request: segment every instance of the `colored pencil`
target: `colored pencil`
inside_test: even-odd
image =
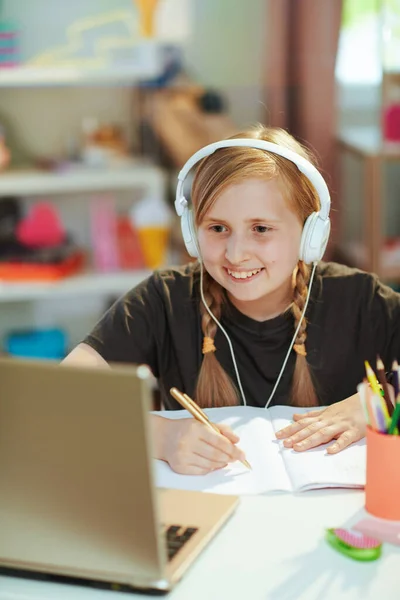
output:
[[[390,416],[393,414],[394,408],[391,395],[388,384],[386,379],[385,370],[383,362],[378,355],[377,362],[377,372],[379,380],[383,390],[384,395],[383,398],[384,398],[389,415]]]
[[[377,380],[374,372],[368,361],[365,361],[365,367],[367,378],[373,392],[379,394],[380,394],[380,389],[378,380]]]

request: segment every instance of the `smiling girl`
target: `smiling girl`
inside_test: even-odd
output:
[[[320,262],[329,234],[329,196],[326,185],[305,149],[285,131],[257,126],[192,157],[182,171],[184,175],[179,182],[176,206],[181,218],[185,244],[197,261],[183,267],[158,271],[115,303],[97,324],[92,332],[65,359],[66,363],[103,366],[113,362],[147,363],[158,380],[165,409],[181,408],[168,393],[173,385],[190,395],[203,407],[243,404],[261,407],[277,404],[316,407],[308,416],[294,414],[294,423],[276,434],[288,446],[300,451],[334,440],[327,451],[334,454],[365,435],[365,421],[356,389],[364,374],[364,360],[374,361],[378,353],[388,366],[399,355],[400,295],[380,283],[375,276],[336,264]],[[218,436],[193,419],[170,420],[152,414],[156,446],[156,457],[167,461],[175,471],[190,474],[202,474],[244,457],[236,445],[238,438],[227,426],[220,426],[225,437]],[[189,206],[180,191],[190,167],[197,165]]]

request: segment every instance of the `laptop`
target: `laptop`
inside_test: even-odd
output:
[[[178,490],[156,489],[154,480],[149,412],[151,408],[150,371],[144,366],[117,366],[110,369],[61,365],[49,362],[24,361],[4,358],[0,362],[0,562],[2,573],[54,579],[117,589],[168,592],[232,514],[238,503],[238,497]]]

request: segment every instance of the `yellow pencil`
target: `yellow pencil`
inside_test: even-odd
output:
[[[377,379],[373,370],[368,361],[365,361],[365,366],[367,378],[373,392],[379,395],[380,395],[380,388],[379,383]]]
[[[378,355],[377,362],[377,371],[378,377],[384,393],[384,402],[386,405],[386,412],[388,413],[388,417],[392,415],[394,410],[394,405],[392,401],[392,396],[390,391],[388,385],[386,378],[384,364],[380,357]]]
[[[181,393],[177,388],[174,387],[170,389],[171,395],[178,401],[181,406],[187,410],[197,420],[202,423],[207,427],[215,432],[220,436],[225,437],[220,431],[216,424],[211,422],[208,417],[196,403],[186,394]],[[245,459],[240,462],[249,469],[252,468],[248,461]]]

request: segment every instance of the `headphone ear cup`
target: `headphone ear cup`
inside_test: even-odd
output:
[[[330,230],[330,219],[322,219],[318,213],[314,211],[307,219],[303,228],[300,246],[299,259],[308,264],[321,260],[326,248],[328,242]]]
[[[187,208],[185,208],[182,214],[181,219],[181,228],[182,234],[186,249],[190,256],[196,258],[200,258],[200,254],[197,242],[196,235],[193,218],[193,214],[191,210]]]

